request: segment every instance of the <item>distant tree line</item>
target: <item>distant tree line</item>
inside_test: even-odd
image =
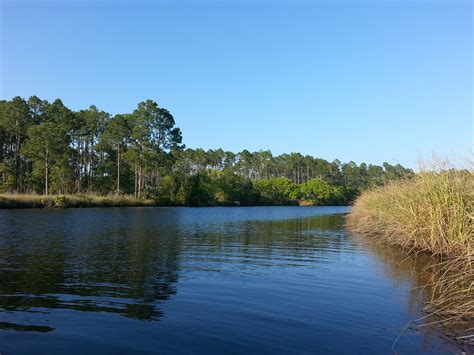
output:
[[[142,101],[132,113],[112,115],[93,106],[79,111],[70,110],[58,99],[51,103],[34,96],[26,100],[20,97],[0,101],[0,191],[18,193],[69,194],[129,194],[139,198],[154,198],[162,205],[218,205],[293,204],[303,201],[313,204],[347,204],[361,191],[373,185],[381,185],[390,180],[403,178],[414,174],[410,169],[386,163],[382,166],[341,162],[337,160],[332,162],[297,153],[275,156],[269,151],[250,152],[246,150],[237,153],[221,150],[186,149],[182,141],[182,135],[171,113],[151,100]]]

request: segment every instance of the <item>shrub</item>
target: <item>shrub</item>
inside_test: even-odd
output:
[[[67,207],[66,206],[69,201],[69,200],[66,196],[62,195],[55,195],[53,199],[54,203],[54,207],[59,207],[59,208],[63,207]]]

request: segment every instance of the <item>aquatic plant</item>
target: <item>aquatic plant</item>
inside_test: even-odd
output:
[[[444,165],[440,168],[428,170],[423,168],[412,178],[400,181],[393,181],[384,186],[366,191],[356,200],[352,210],[347,217],[347,225],[350,230],[359,234],[373,237],[377,241],[400,246],[410,252],[422,252],[432,254],[433,262],[441,265],[439,271],[430,281],[431,296],[425,310],[432,316],[436,316],[436,321],[453,324],[474,319],[474,175],[472,169],[463,170],[448,168]]]
[[[144,206],[149,206],[156,205],[155,200],[141,199],[130,196],[123,195],[119,196],[112,195],[108,196],[101,196],[85,194],[73,195],[36,195],[14,194],[0,194],[0,208],[59,208],[82,207],[111,207]]]

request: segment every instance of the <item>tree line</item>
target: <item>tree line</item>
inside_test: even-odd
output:
[[[361,191],[373,185],[381,185],[390,180],[403,178],[413,174],[412,170],[396,165],[385,163],[381,166],[369,164],[341,163],[338,159],[332,162],[299,153],[283,154],[274,157],[269,150],[253,152],[247,150],[237,153],[221,150],[188,149],[182,142],[182,134],[170,112],[151,100],[140,102],[132,113],[112,115],[93,106],[79,111],[74,111],[65,106],[60,99],[50,102],[33,96],[28,99],[18,97],[0,101],[0,191],[18,193],[59,194],[129,194],[139,198],[152,198],[164,205],[292,204],[301,201],[317,204],[347,204]]]

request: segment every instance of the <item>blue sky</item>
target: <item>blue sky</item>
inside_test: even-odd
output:
[[[93,104],[113,114],[132,111],[140,100],[151,98],[173,113],[188,147],[219,148],[235,151],[269,149],[275,154],[297,152],[333,160],[375,163],[398,162],[413,167],[420,156],[428,156],[433,152],[450,155],[468,155],[472,148],[473,134],[473,82],[472,1],[231,1],[147,1],[111,2],[78,1],[30,2],[1,0],[1,98],[38,96],[50,100],[60,97],[69,108],[77,110]]]

